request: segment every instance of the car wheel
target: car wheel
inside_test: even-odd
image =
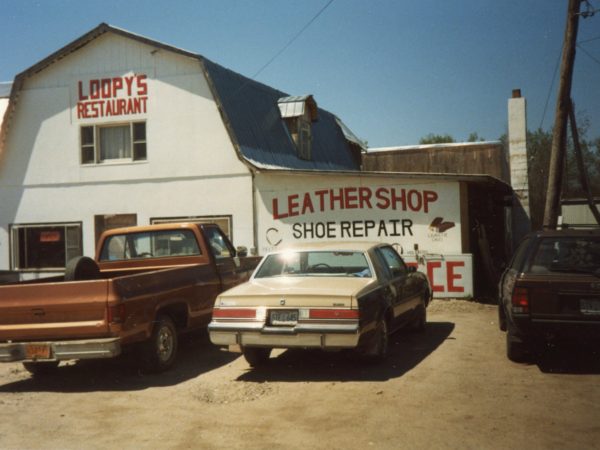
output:
[[[426,307],[422,304],[417,307],[416,316],[413,320],[412,327],[411,326],[412,331],[416,332],[421,333],[425,332],[426,326],[427,316]]]
[[[242,349],[244,357],[248,363],[252,367],[257,367],[266,363],[270,357],[271,348],[256,347],[245,347]]]
[[[367,361],[373,363],[379,363],[383,362],[387,359],[389,352],[389,342],[388,325],[386,320],[383,318],[378,321],[374,332],[372,344],[370,346],[370,351],[366,352]]]
[[[165,315],[161,315],[157,317],[150,340],[144,344],[144,348],[142,354],[144,367],[148,372],[157,373],[162,372],[170,368],[174,363],[176,358],[178,343],[177,330],[171,318]]]
[[[510,323],[507,323],[506,344],[506,353],[509,360],[519,363],[528,362],[531,356],[531,352],[527,344]]]
[[[507,331],[507,325],[506,314],[503,307],[502,303],[499,303],[498,307],[499,327],[501,331]]]
[[[44,362],[24,362],[23,366],[28,372],[34,376],[47,375],[55,372],[59,365],[59,361],[46,361]]]

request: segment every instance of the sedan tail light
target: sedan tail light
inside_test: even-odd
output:
[[[513,291],[511,300],[512,308],[513,313],[529,313],[529,300],[528,289],[525,288],[515,287]]]
[[[311,309],[309,313],[309,318],[312,319],[359,319],[359,310],[341,309]]]
[[[213,308],[213,318],[225,318],[248,319],[252,319],[256,318],[256,309],[250,308]]]

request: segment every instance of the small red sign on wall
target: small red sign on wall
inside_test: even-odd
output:
[[[44,243],[55,242],[60,242],[61,240],[61,235],[59,231],[44,231],[40,233],[40,242]]]

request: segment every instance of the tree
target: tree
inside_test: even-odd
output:
[[[542,229],[549,169],[550,155],[552,144],[552,130],[546,131],[539,128],[534,131],[527,130],[527,148],[529,191],[529,204],[532,229],[537,230]],[[583,155],[593,196],[600,197],[600,137],[590,140],[585,137],[589,128],[589,120],[585,117],[578,117],[578,130]],[[564,165],[565,173],[561,198],[584,198],[585,194],[582,189],[572,141],[569,135]],[[508,153],[508,141],[506,133],[500,139],[504,146],[507,155]]]
[[[486,140],[484,138],[479,136],[477,132],[474,132],[470,133],[467,139],[467,142],[482,142]]]
[[[429,134],[421,138],[419,142],[420,145],[432,144],[451,143],[455,142],[454,138],[448,134],[443,135],[430,133]]]

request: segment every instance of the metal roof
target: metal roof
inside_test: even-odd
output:
[[[209,60],[203,59],[205,69],[226,122],[243,158],[258,169],[324,170],[359,170],[359,166],[352,157],[350,147],[341,128],[336,121],[334,115],[318,107],[318,121],[312,123],[312,138],[311,161],[299,158],[296,146],[292,139],[282,118],[278,102],[282,98],[290,95],[240,75]]]

